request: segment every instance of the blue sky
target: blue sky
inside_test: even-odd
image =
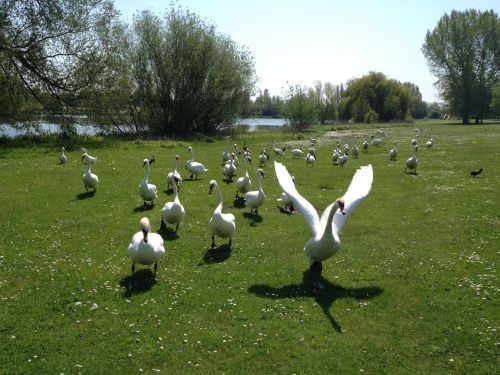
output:
[[[269,89],[271,95],[281,95],[289,83],[310,86],[317,80],[339,84],[353,78],[358,78],[372,71],[382,72],[389,78],[418,85],[424,100],[430,102],[439,100],[433,83],[436,79],[430,73],[421,49],[427,30],[432,30],[443,15],[454,10],[477,9],[482,11],[491,9],[500,14],[500,1],[484,0],[469,1],[465,0],[425,0],[415,1],[381,0],[377,1],[359,0],[342,1],[337,0],[180,0],[175,3],[196,13],[240,45],[247,47],[253,54],[258,78],[257,89]],[[114,0],[115,6],[121,13],[124,20],[131,23],[136,12],[143,10],[151,10],[161,16],[170,5],[170,0]]]

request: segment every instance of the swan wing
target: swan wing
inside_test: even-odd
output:
[[[341,229],[350,213],[365,199],[370,192],[373,180],[373,169],[370,163],[369,165],[360,167],[354,175],[347,191],[343,197],[345,205],[344,207],[345,215],[343,215],[339,212],[336,212],[333,218],[333,224],[336,228],[337,233],[340,233]]]
[[[320,226],[319,218],[315,208],[303,197],[299,193],[296,189],[292,178],[286,168],[283,164],[275,161],[274,163],[276,175],[278,179],[279,184],[283,190],[293,202],[295,206],[299,208],[309,226],[314,236],[319,232]]]

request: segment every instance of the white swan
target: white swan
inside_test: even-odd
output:
[[[198,175],[204,173],[208,171],[209,170],[205,168],[203,164],[194,161],[194,152],[191,146],[188,149],[191,158],[187,161],[185,168],[191,173],[190,178],[191,179],[192,179],[194,175],[197,180],[198,176]]]
[[[142,182],[139,187],[139,194],[143,200],[145,206],[149,200],[153,206],[154,200],[158,198],[157,193],[157,188],[155,184],[150,184],[148,180],[150,172],[150,163],[148,159],[144,159],[143,167],[146,167],[145,174]]]
[[[373,178],[373,170],[371,165],[360,167],[356,172],[347,191],[342,198],[337,199],[327,207],[320,218],[312,204],[299,194],[287,169],[281,163],[275,162],[275,169],[279,184],[292,200],[295,206],[299,208],[303,215],[313,235],[306,244],[304,248],[308,258],[312,275],[314,279],[314,288],[323,289],[324,285],[320,282],[319,277],[322,270],[322,262],[329,258],[338,251],[341,245],[339,235],[347,217],[355,208],[360,203],[366,198],[371,189]]]
[[[230,157],[229,161],[226,162],[223,168],[223,174],[226,176],[227,180],[232,181],[232,177],[236,174],[236,170],[237,168],[235,164],[235,154],[233,153],[231,153],[231,157]]]
[[[382,141],[382,139],[380,138],[376,138],[372,140],[371,143],[373,146],[377,146],[377,147],[381,145]]]
[[[164,243],[163,239],[159,234],[151,233],[151,226],[148,218],[145,217],[140,220],[141,230],[133,235],[131,242],[128,248],[128,254],[132,262],[132,273],[134,273],[136,263],[147,265],[154,264],[154,273],[156,276],[157,267],[159,259],[165,254]]]
[[[230,158],[229,145],[229,140],[230,136],[226,137],[226,145],[225,149],[222,153],[222,163],[226,163]]]
[[[86,164],[93,164],[97,161],[97,157],[93,157],[88,154],[86,149],[85,148],[81,148],[82,152],[81,161],[82,161]]]
[[[393,147],[389,152],[389,156],[390,160],[396,160],[397,154],[396,141],[393,142]]]
[[[236,227],[235,218],[234,214],[228,213],[224,214],[222,211],[223,202],[222,197],[219,186],[215,180],[211,180],[209,187],[209,194],[213,194],[212,193],[215,188],[218,198],[218,204],[214,211],[210,220],[208,224],[212,234],[212,240],[211,247],[216,248],[217,246],[215,242],[215,236],[223,238],[229,238],[229,246],[230,248]]]
[[[426,142],[426,146],[427,148],[431,148],[433,145],[433,140],[431,137],[430,140]]]
[[[233,163],[235,167],[238,167],[239,165],[239,161],[237,156],[238,154],[238,145],[236,144],[232,145],[234,146],[234,150]]]
[[[309,153],[306,156],[305,161],[306,159],[306,166],[311,165],[313,166],[314,165],[316,161],[316,157],[313,154]]]
[[[89,162],[87,171],[84,174],[82,178],[83,183],[86,190],[87,192],[89,188],[90,188],[94,189],[94,193],[96,191],[96,187],[97,187],[99,183],[98,176],[95,174],[91,172],[91,162],[90,164]]]
[[[173,171],[168,173],[166,178],[167,188],[167,190],[172,183],[172,181],[175,181],[177,185],[177,188],[180,189],[180,186],[182,182],[182,179],[180,175],[177,170],[179,161],[180,159],[178,155],[175,155],[175,160],[173,168]],[[172,180],[172,177],[175,177],[175,180]]]
[[[347,154],[344,153],[344,154],[338,157],[337,161],[337,165],[342,166],[348,161],[348,157]]]
[[[175,181],[174,182],[175,177],[172,177],[172,185],[174,192],[174,200],[165,204],[161,211],[161,230],[166,228],[165,222],[172,224],[176,224],[175,232],[177,232],[180,224],[184,218],[185,214],[185,210],[179,199],[177,185]]]
[[[266,196],[262,188],[261,178],[265,177],[264,173],[262,169],[257,169],[257,178],[259,189],[255,191],[250,191],[245,194],[245,207],[250,208],[250,212],[257,213],[258,208],[263,205],[266,198]]]
[[[359,137],[356,137],[356,139],[352,152],[353,158],[358,158],[359,154],[359,149],[357,143],[357,138]]]
[[[259,167],[266,166],[268,158],[267,150],[263,149],[260,154],[259,157]]]
[[[417,146],[414,147],[413,156],[406,160],[405,165],[405,174],[407,170],[407,169],[414,170],[416,174],[418,164],[418,160],[416,155],[417,151]]]
[[[294,209],[295,210],[292,199],[288,195],[286,192],[282,192],[279,198],[277,198],[277,202],[284,206],[283,207],[285,212],[293,213]],[[291,176],[293,182],[295,180],[294,176]]]
[[[243,194],[245,194],[250,191],[251,187],[251,181],[248,172],[247,164],[248,160],[247,158],[244,159],[245,165],[245,172],[244,176],[238,178],[236,182],[236,187],[237,189],[235,198],[239,198],[238,193],[239,192]]]
[[[295,148],[291,150],[291,152],[294,158],[300,158],[303,154],[303,152],[301,148],[299,147],[300,148]]]
[[[365,136],[365,141],[363,141],[362,146],[362,150],[363,152],[367,152],[368,150],[369,145],[367,140]]]
[[[65,164],[67,162],[67,158],[64,152],[65,150],[64,146],[63,148],[62,146],[61,149],[59,157],[59,163],[61,164]]]

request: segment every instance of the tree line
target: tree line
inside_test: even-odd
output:
[[[41,114],[55,115],[69,130],[76,119],[119,132],[141,132],[157,135],[169,135],[195,132],[212,133],[242,116],[287,117],[292,126],[300,130],[312,123],[326,123],[333,121],[380,122],[428,117],[440,117],[447,113],[461,116],[466,124],[473,115],[479,123],[486,116],[500,114],[499,68],[500,64],[500,21],[493,11],[483,13],[471,10],[444,15],[434,30],[427,33],[422,49],[432,73],[438,78],[437,85],[447,107],[423,101],[417,84],[392,80],[379,72],[372,72],[339,85],[317,82],[311,87],[291,83],[280,96],[271,96],[267,89],[254,97],[256,80],[253,56],[248,50],[187,9],[171,6],[162,17],[147,11],[136,14],[131,25],[121,22],[112,0],[1,0],[0,8],[0,122],[22,124],[39,119]]]

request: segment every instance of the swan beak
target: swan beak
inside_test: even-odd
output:
[[[148,232],[144,230],[143,231],[143,239],[144,243],[148,243]]]

